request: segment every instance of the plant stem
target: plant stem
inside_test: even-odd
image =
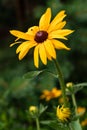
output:
[[[78,118],[76,121],[73,121],[73,125],[72,125],[74,129],[74,130],[78,130],[76,129],[82,130],[79,120]],[[72,96],[73,107],[74,105],[75,108],[75,115],[77,115],[77,105],[74,93],[73,92],[71,96]]]
[[[66,86],[65,85],[64,79],[60,68],[59,64],[57,60],[54,60],[55,65],[57,70],[58,76],[59,81],[62,92],[62,94],[65,107],[67,104],[66,96],[65,89]]]
[[[75,96],[73,93],[72,96],[71,94],[72,98],[73,105],[75,108],[75,113],[77,116],[77,106]]]
[[[40,130],[40,127],[39,120],[40,119],[36,118],[36,122],[37,130]]]

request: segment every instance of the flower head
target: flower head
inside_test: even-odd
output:
[[[70,119],[70,117],[71,113],[70,108],[66,107],[65,108],[63,104],[60,108],[60,106],[57,107],[57,116],[59,119],[60,120],[63,122],[65,121],[69,121],[67,120]]]
[[[77,110],[78,114],[81,113],[82,113],[82,115],[86,112],[86,108],[84,107],[78,107]]]
[[[39,97],[42,99],[44,99],[45,97],[46,101],[52,100],[50,99],[56,98],[60,96],[61,96],[62,92],[63,91],[56,89],[58,88],[54,88],[50,91],[48,90],[44,90],[42,95]]]
[[[83,126],[87,126],[87,118],[81,122],[82,127]]]
[[[56,59],[56,53],[55,48],[58,49],[63,49],[70,50],[70,48],[69,48],[62,43],[59,39],[68,39],[65,37],[73,32],[74,31],[67,29],[63,29],[66,23],[66,21],[63,21],[66,15],[64,10],[59,12],[53,20],[51,22],[51,10],[52,9],[48,8],[45,13],[41,16],[39,23],[39,26],[34,26],[29,28],[27,32],[23,32],[15,30],[11,30],[10,33],[16,37],[18,38],[14,41],[16,42],[12,44],[9,46],[13,46],[15,44],[21,43],[18,47],[16,51],[17,55],[19,52],[19,60],[22,60],[29,51],[30,49],[34,47],[34,63],[37,68],[39,67],[39,55],[43,64],[46,65],[47,63],[47,59],[49,60]],[[21,42],[20,39],[26,40],[22,42]]]
[[[30,106],[29,108],[29,112],[32,114],[36,113],[38,110],[36,106]]]

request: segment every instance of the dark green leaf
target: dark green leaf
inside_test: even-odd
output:
[[[58,75],[51,72],[50,71],[46,71],[46,72],[55,78],[58,78]]]
[[[23,75],[25,76],[22,76],[26,79],[32,80],[33,79],[39,75],[39,74],[43,72],[43,70],[39,71],[31,71]]]
[[[74,88],[74,93],[76,93],[76,92],[81,90],[82,89],[86,86],[87,86],[87,83],[78,83],[80,84],[76,84],[72,87]]]
[[[44,105],[40,104],[40,111],[39,109],[40,116],[47,108],[47,106],[42,106]]]

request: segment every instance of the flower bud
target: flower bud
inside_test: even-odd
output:
[[[29,112],[32,114],[36,114],[38,112],[38,108],[35,106],[30,106],[29,108]]]

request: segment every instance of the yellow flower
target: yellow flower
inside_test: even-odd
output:
[[[77,110],[78,113],[82,113],[82,115],[85,113],[86,109],[85,107],[78,107]]]
[[[82,127],[83,126],[86,126],[87,124],[87,118],[81,122]]]
[[[45,97],[46,101],[52,100],[50,99],[56,98],[60,96],[61,96],[62,93],[61,90],[56,89],[58,88],[54,88],[50,91],[46,90],[44,90],[42,95],[39,97],[42,99],[44,99]]]
[[[29,28],[27,32],[24,32],[26,33],[16,30],[11,30],[10,33],[16,37],[18,38],[15,41],[15,43],[11,44],[10,47],[14,45],[15,44],[22,43],[19,46],[16,51],[16,54],[20,53],[19,54],[19,60],[22,60],[29,51],[30,49],[34,47],[34,64],[38,69],[39,65],[39,55],[43,64],[46,65],[47,63],[47,59],[49,60],[56,59],[56,53],[55,48],[58,49],[64,49],[69,50],[71,49],[67,47],[58,39],[68,39],[65,37],[73,32],[74,31],[67,29],[63,29],[66,23],[66,21],[63,21],[66,15],[64,10],[59,12],[53,20],[51,22],[51,10],[52,9],[48,8],[45,13],[41,16],[39,23],[39,26],[34,26]],[[22,42],[18,40],[22,39],[24,40],[26,40]]]
[[[36,113],[38,110],[36,106],[30,106],[29,108],[29,112],[32,113]]]
[[[64,105],[60,106],[62,107],[58,106],[57,109],[57,116],[59,119],[60,120],[63,122],[65,121],[69,121],[67,120],[70,119],[71,112],[69,108],[68,107],[64,107]]]

